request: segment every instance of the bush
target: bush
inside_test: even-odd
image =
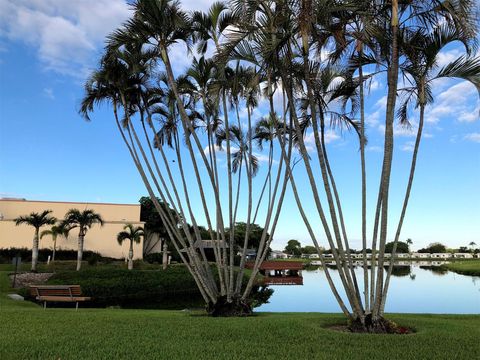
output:
[[[49,279],[48,284],[80,284],[84,294],[93,298],[86,306],[100,307],[115,306],[126,308],[147,308],[180,309],[188,307],[204,307],[204,301],[193,278],[186,267],[182,265],[175,265],[163,270],[136,270],[130,271],[126,269],[103,267],[86,268],[81,271],[60,271],[56,273]],[[251,298],[247,300],[255,307],[267,302],[274,290],[264,287],[254,287]]]
[[[144,261],[145,261],[152,264],[155,263],[161,264],[163,255],[162,253],[152,253],[145,256],[144,257]]]
[[[11,263],[12,259],[17,256],[21,257],[23,263],[31,261],[32,257],[32,250],[27,248],[9,248],[3,249],[3,247],[0,251],[0,263]],[[92,261],[92,264],[96,264],[98,261],[102,261],[104,263],[109,263],[112,261],[117,259],[106,257],[102,257],[99,253],[88,250],[83,252],[83,259],[87,261]],[[73,250],[57,249],[56,251],[55,260],[61,261],[72,260],[77,260],[77,251]],[[52,256],[52,250],[50,249],[44,248],[39,250],[39,262],[47,262],[48,256]]]

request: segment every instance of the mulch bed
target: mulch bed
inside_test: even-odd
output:
[[[17,273],[16,278],[15,284],[15,288],[24,288],[30,285],[44,284],[54,273],[36,273],[26,272],[24,273]],[[14,275],[10,273],[9,277],[13,285]]]

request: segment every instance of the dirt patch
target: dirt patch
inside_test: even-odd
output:
[[[383,333],[384,334],[387,335],[406,335],[415,333],[416,331],[415,329],[401,326],[399,326],[395,324],[395,328],[388,332]],[[355,333],[362,334],[362,332],[356,332],[351,330],[348,325],[337,324],[335,325],[326,326],[325,328],[332,331],[348,333]],[[381,333],[369,332],[368,332],[363,332],[363,334],[383,334]]]
[[[327,327],[330,330],[340,332],[351,332],[347,325],[332,325]]]
[[[24,288],[30,285],[44,284],[54,273],[36,273],[26,272],[24,273],[19,273],[16,275],[15,288]],[[13,284],[13,280],[14,276],[12,273],[9,277],[12,284]]]

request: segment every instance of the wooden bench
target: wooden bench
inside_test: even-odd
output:
[[[45,309],[46,309],[46,302],[76,302],[76,310],[78,310],[78,303],[81,302],[91,300],[91,298],[89,297],[82,296],[81,291],[80,285],[31,285],[30,288],[30,292],[32,296],[34,296],[37,301],[42,301]]]

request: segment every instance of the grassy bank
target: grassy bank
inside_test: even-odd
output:
[[[474,276],[480,276],[480,260],[466,260],[462,261],[457,261],[442,265],[442,267],[448,270],[453,271],[460,274]]]
[[[0,359],[109,359],[113,358],[124,359],[305,359],[471,359],[478,355],[480,348],[478,341],[480,337],[480,316],[440,315],[392,315],[388,316],[402,325],[415,328],[417,333],[409,335],[363,335],[337,332],[327,329],[329,325],[344,323],[344,318],[340,314],[298,313],[294,314],[267,313],[248,318],[209,318],[202,315],[176,311],[109,309],[60,309],[51,308],[44,310],[30,302],[16,302],[6,299],[5,294],[8,290],[6,272],[0,272],[0,345]]]

